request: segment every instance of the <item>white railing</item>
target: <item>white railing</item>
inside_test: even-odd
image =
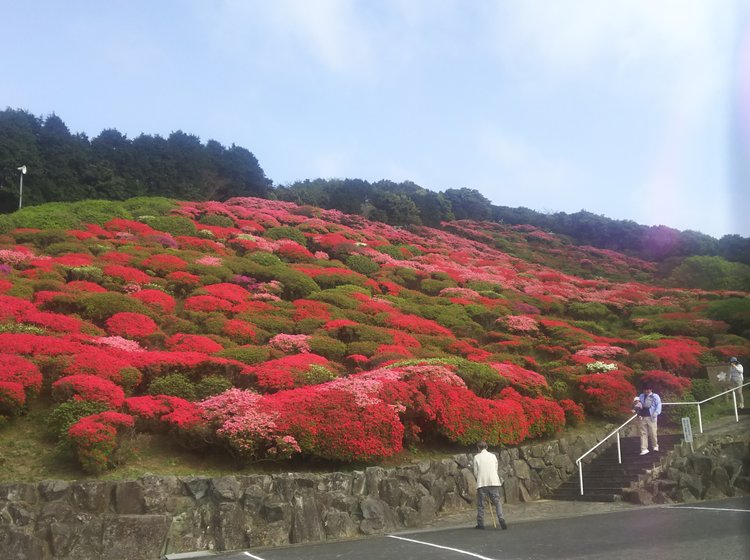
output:
[[[590,449],[576,460],[577,466],[578,464],[580,488],[580,493],[582,496],[584,492],[583,487],[583,473],[582,471],[583,467],[582,460],[604,443],[611,437],[616,435],[617,448],[618,454],[618,463],[622,463],[622,459],[620,443],[620,431],[628,424],[638,417],[638,415],[634,415]]]
[[[583,476],[583,465],[582,460],[608,440],[613,436],[616,436],[617,449],[618,455],[618,463],[622,464],[622,457],[620,443],[620,431],[627,425],[639,416],[634,415],[604,438],[575,461],[578,467],[579,475],[580,495],[584,495]],[[700,433],[703,433],[703,428],[701,410],[701,405],[720,396],[732,393],[734,407],[735,419],[739,423],[737,400],[735,391],[737,387],[727,390],[701,401],[681,402],[662,402],[662,406],[687,405],[697,405],[699,426]],[[743,388],[750,385],[750,381],[739,386]]]
[[[700,433],[703,433],[703,427],[701,409],[701,405],[719,397],[730,393],[732,394],[734,411],[736,421],[739,422],[739,418],[736,391],[737,387],[734,387],[701,401],[662,403],[662,406],[689,405],[696,405],[698,418],[699,428]],[[739,386],[743,388],[750,385],[750,381]]]

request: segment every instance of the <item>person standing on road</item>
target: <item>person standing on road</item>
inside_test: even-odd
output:
[[[738,408],[744,408],[744,399],[742,386],[744,379],[744,369],[736,357],[731,357],[729,360],[730,366],[729,377],[730,385],[737,388],[733,391],[737,400]]]
[[[478,453],[474,456],[473,463],[473,471],[476,479],[477,487],[477,522],[476,529],[484,529],[484,510],[486,497],[489,497],[496,512],[498,520],[502,529],[507,529],[507,524],[503,515],[500,493],[501,481],[498,472],[498,461],[496,456],[487,450],[488,445],[483,440],[477,443]]]
[[[653,451],[659,452],[657,429],[657,419],[662,409],[661,399],[658,394],[654,393],[650,384],[644,384],[643,391],[639,396],[639,400],[641,404],[638,414],[641,450],[640,455],[645,455],[649,453],[648,445],[650,440]]]

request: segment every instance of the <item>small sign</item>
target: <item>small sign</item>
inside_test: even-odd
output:
[[[684,441],[688,443],[693,443],[693,436],[691,424],[691,421],[689,417],[684,417],[680,420],[682,421],[682,425],[684,437]]]

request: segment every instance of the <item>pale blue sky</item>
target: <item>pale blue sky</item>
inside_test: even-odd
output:
[[[750,237],[750,39],[747,0],[67,0],[0,0],[2,28],[0,107],[23,108],[37,115],[58,114],[72,130],[94,137],[106,128],[116,128],[132,139],[141,133],[167,136],[175,129],[251,150],[274,183],[321,177],[410,180],[428,189],[476,188],[496,204],[548,212],[586,210],[613,218],[700,231],[719,237],[730,232]]]

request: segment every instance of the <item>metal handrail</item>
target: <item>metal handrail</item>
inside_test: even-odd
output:
[[[703,433],[703,427],[701,409],[701,405],[709,401],[732,392],[735,420],[739,423],[739,418],[737,402],[736,389],[750,385],[750,381],[741,385],[729,389],[701,401],[681,402],[663,402],[661,406],[687,405],[697,405],[699,429],[700,433]]]
[[[609,434],[593,447],[579,457],[576,461],[579,471],[580,493],[583,496],[583,484],[582,461],[583,459],[614,435],[616,435],[617,439],[618,463],[622,463],[621,449],[620,444],[620,436],[618,432],[637,417],[639,415],[634,415],[625,422]]]
[[[611,437],[616,435],[617,439],[618,464],[622,464],[622,459],[620,443],[620,430],[639,416],[634,415],[604,438],[575,461],[578,466],[579,473],[580,495],[584,495],[583,480],[583,467],[582,460],[605,442]],[[733,397],[735,420],[739,422],[737,399],[735,390],[750,385],[750,381],[741,385],[722,392],[701,401],[681,402],[662,402],[662,406],[685,405],[697,405],[698,409],[698,416],[700,433],[703,433],[703,426],[700,405],[731,392]]]

